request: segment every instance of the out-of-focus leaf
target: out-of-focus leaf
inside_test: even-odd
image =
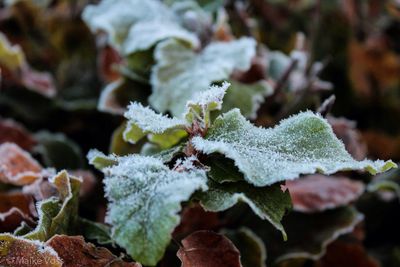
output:
[[[193,205],[186,206],[183,210],[181,214],[181,221],[179,225],[175,229],[173,235],[175,239],[179,239],[192,233],[196,231],[203,230],[217,230],[222,223],[221,219],[219,217],[218,213],[205,211],[200,205],[196,204],[191,204]]]
[[[87,6],[83,13],[83,18],[93,31],[105,31],[109,36],[110,43],[125,55],[140,51],[147,50],[160,41],[167,38],[178,38],[196,47],[199,44],[196,36],[179,25],[177,15],[170,9],[161,2],[153,0],[145,1],[131,0],[115,1],[103,0],[100,4]]]
[[[341,267],[345,266],[358,267],[377,267],[381,266],[378,261],[371,257],[360,243],[356,242],[346,242],[341,240],[337,240],[328,246],[326,254],[319,260],[314,264],[314,267]]]
[[[244,267],[266,267],[266,262],[267,254],[265,246],[262,240],[254,233],[249,229],[244,227],[234,231],[224,231],[223,234],[227,236],[239,250],[241,255],[241,262]]]
[[[14,143],[4,143],[0,145],[0,182],[16,185],[23,185],[32,183],[36,180],[41,177],[42,168],[38,162],[29,154]]]
[[[196,92],[200,92],[206,90],[214,82],[223,80],[229,78],[234,70],[238,70],[245,71],[250,67],[251,61],[255,54],[255,48],[256,44],[254,40],[249,38],[241,38],[241,39],[225,43],[223,42],[216,42],[212,43],[199,53],[196,53],[188,47],[176,40],[167,40],[157,45],[155,52],[155,58],[157,62],[152,71],[151,79],[151,83],[153,87],[153,92],[149,99],[150,104],[160,112],[171,111],[173,115],[178,116],[183,113],[187,101],[191,99]]]
[[[12,45],[4,34],[0,32],[0,64],[1,64],[5,66],[12,71],[16,71],[17,70],[26,64],[26,60],[22,50],[20,46],[16,45]]]
[[[31,150],[36,143],[36,141],[32,135],[32,134],[27,131],[22,125],[15,121],[11,119],[4,119],[0,118],[0,144],[7,142],[14,143],[20,147],[25,150]]]
[[[257,111],[260,106],[264,102],[265,98],[273,93],[272,87],[265,81],[261,81],[250,84],[246,84],[230,80],[231,85],[226,94],[224,98],[222,112],[227,112],[234,108],[239,108],[242,114],[247,118],[251,119],[255,119],[257,115]]]
[[[35,138],[38,142],[38,145],[34,149],[35,152],[39,154],[42,158],[46,166],[53,167],[57,169],[78,169],[83,167],[83,158],[82,153],[79,147],[76,143],[69,139],[64,135],[60,133],[53,134],[48,132],[40,132],[35,134]]]
[[[141,265],[137,263],[129,262],[131,263],[125,262],[116,256],[111,253],[108,249],[101,247],[96,247],[90,243],[86,243],[82,236],[76,236],[56,235],[46,242],[46,245],[52,248],[56,252],[63,263],[63,266],[83,266],[94,267],[99,266],[122,267],[141,267]]]
[[[333,209],[338,207],[345,206],[358,199],[364,191],[364,184],[360,182],[351,180],[345,177],[332,176],[332,177],[317,174],[307,176],[294,181],[287,181],[286,186],[289,190],[293,205],[293,209],[300,212],[310,213],[323,211],[327,209]]]
[[[85,237],[87,239],[92,240],[96,240],[97,243],[103,245],[111,244],[115,243],[112,240],[111,235],[111,231],[110,227],[106,225],[101,223],[95,222],[82,218],[80,218],[79,223],[82,233]]]
[[[241,115],[237,108],[218,117],[214,122],[213,126],[205,137],[194,137],[192,143],[196,149],[206,154],[219,153],[235,161],[235,164],[243,174],[246,181],[257,186],[266,186],[280,181],[298,178],[300,174],[311,174],[317,172],[331,174],[341,170],[366,170],[373,174],[385,171],[397,166],[393,161],[372,161],[368,160],[358,161],[354,160],[344,147],[343,143],[339,141],[333,133],[329,124],[320,116],[307,111],[282,121],[279,125],[272,129],[256,128]]]
[[[29,266],[36,267],[59,267],[63,266],[63,262],[55,251],[50,247],[41,242],[29,240],[8,234],[0,234],[0,265],[4,266],[13,267]]]
[[[375,192],[380,193],[381,198],[385,200],[391,201],[392,199],[396,197],[400,200],[400,174],[398,169],[396,169],[383,174],[377,175],[368,185],[367,190],[370,192]]]
[[[124,130],[125,131],[126,127],[126,123],[122,123],[119,127],[115,129],[111,137],[109,152],[112,154],[115,154],[121,156],[139,152],[140,143],[138,144],[132,144],[124,140],[123,135]]]
[[[209,231],[196,231],[181,241],[183,246],[180,248],[177,254],[182,262],[182,267],[218,267],[222,266],[241,267],[240,258],[240,252],[230,240],[222,235]]]
[[[0,193],[0,232],[11,232],[15,230],[22,222],[26,222],[32,225],[33,221],[31,218],[32,212],[33,207],[34,207],[33,203],[32,198],[27,195],[17,191],[18,192],[8,192]]]
[[[105,174],[105,190],[109,203],[106,221],[112,225],[112,238],[121,246],[136,260],[147,265],[155,265],[161,258],[170,240],[173,230],[179,223],[179,217],[177,213],[181,208],[180,203],[189,199],[196,190],[207,189],[205,171],[196,168],[189,162],[182,163],[187,170],[183,172],[171,170],[158,158],[135,155],[121,157],[113,157],[117,162],[110,166],[101,169]],[[99,155],[92,152],[89,156],[90,161],[95,161]]]
[[[31,232],[23,236],[29,239],[45,241],[47,240],[56,234],[69,234],[75,231],[77,226],[78,218],[79,191],[81,182],[78,178],[72,177],[65,171],[61,171],[50,180],[54,187],[58,190],[59,196],[50,198],[39,202],[38,206],[39,220],[37,227]]]
[[[248,227],[260,237],[265,243],[268,253],[268,262],[279,262],[284,260],[301,258],[317,260],[323,256],[325,252],[326,246],[335,240],[341,235],[351,232],[358,223],[363,219],[363,215],[353,208],[348,206],[319,213],[309,214],[294,212],[284,217],[283,225],[287,233],[288,237],[287,241],[283,241],[281,236],[277,235],[276,231],[263,221],[250,214],[242,219],[241,224]]]
[[[329,115],[327,119],[337,137],[342,140],[345,145],[346,149],[355,159],[360,160],[364,159],[367,154],[367,148],[366,144],[362,138],[361,133],[356,129],[356,125],[354,121],[352,121],[342,118],[335,118]]]

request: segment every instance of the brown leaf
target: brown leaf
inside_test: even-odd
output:
[[[24,185],[32,183],[40,177],[41,175],[42,168],[38,162],[30,156],[30,154],[20,148],[20,147],[13,143],[5,143],[0,145],[0,182],[16,185]]]
[[[182,262],[182,267],[241,267],[240,258],[240,254],[238,250],[229,239],[222,235],[209,231],[197,231],[182,240],[183,247],[179,248],[177,255]]]
[[[346,242],[341,240],[337,240],[328,246],[327,251],[323,258],[322,258],[315,263],[314,267],[379,267],[380,265],[376,260],[369,256],[360,242],[352,241],[354,242]]]
[[[12,207],[12,208],[5,212],[0,213],[0,231],[3,232],[12,232],[20,226],[22,222],[26,222],[27,224],[32,226],[34,225],[34,221],[24,212],[20,209],[15,207]]]
[[[400,157],[400,136],[391,136],[383,132],[373,131],[375,130],[371,130],[363,132],[363,138],[365,139],[368,146],[369,155],[377,158],[388,159],[388,158],[399,159]]]
[[[367,148],[366,144],[363,139],[361,133],[356,129],[356,125],[354,121],[351,121],[344,118],[336,118],[328,115],[328,121],[331,125],[334,132],[336,136],[344,142],[346,149],[354,158],[358,160],[364,160],[367,154]]]
[[[46,245],[50,246],[57,252],[58,256],[62,259],[64,263],[63,267],[78,267],[82,266],[89,267],[105,266],[118,267],[141,267],[140,263],[125,262],[114,255],[107,249],[102,247],[95,247],[93,244],[85,242],[83,236],[76,236],[56,235],[46,242]]]
[[[357,181],[353,181],[345,177],[326,176],[317,174],[315,175],[310,175],[300,179],[286,182],[286,186],[289,190],[292,200],[294,210],[307,213],[318,212],[339,207],[344,206],[355,200],[363,193],[364,189],[363,183]]]
[[[6,119],[0,118],[0,144],[8,142],[17,144],[17,145],[26,150],[31,150],[36,143],[36,141],[30,133],[21,125],[15,121],[11,119]]]
[[[215,230],[222,224],[219,218],[218,213],[205,211],[198,203],[194,205],[185,207],[181,214],[181,222],[175,229],[173,235],[176,238],[186,236],[191,233],[195,231],[202,230]]]
[[[89,195],[93,190],[97,182],[97,180],[95,176],[91,171],[87,170],[70,170],[69,172],[71,175],[81,179],[82,181],[82,183],[80,189],[80,197],[83,197]]]
[[[58,257],[56,252],[52,249],[46,246],[42,243],[35,241],[28,240],[20,238],[7,234],[0,234],[0,266],[17,267],[59,267],[63,266],[60,258]]]
[[[101,76],[105,82],[111,82],[117,80],[121,76],[119,72],[117,71],[116,66],[116,65],[121,63],[122,62],[122,58],[121,57],[115,49],[110,46],[107,45],[101,49],[97,59],[99,71]]]

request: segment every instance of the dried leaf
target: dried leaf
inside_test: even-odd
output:
[[[42,168],[38,162],[34,159],[25,151],[15,144],[11,143],[4,143],[0,145],[0,182],[7,183],[15,185],[24,185],[32,183],[36,180],[41,177]]]
[[[15,121],[11,119],[6,119],[0,118],[0,144],[8,142],[17,144],[20,148],[30,151],[37,142],[34,138],[22,125]]]
[[[182,267],[241,267],[240,258],[240,253],[231,241],[222,235],[209,231],[198,231],[181,240],[183,247],[180,248],[177,254],[182,262]]]
[[[76,236],[56,235],[46,242],[46,245],[50,247],[57,253],[59,257],[63,262],[63,266],[68,267],[80,266],[95,267],[99,266],[122,267],[141,267],[141,264],[130,262],[132,263],[125,262],[116,256],[111,253],[108,249],[100,247],[96,247],[90,243],[86,243],[82,236]]]
[[[338,207],[345,206],[358,199],[364,191],[364,184],[360,182],[351,180],[345,177],[331,176],[317,175],[310,175],[300,179],[286,182],[286,186],[289,190],[293,205],[294,210],[307,213],[318,212],[328,209],[333,209]]]
[[[17,267],[60,267],[64,266],[62,260],[58,256],[56,252],[50,247],[41,242],[29,240],[13,236],[9,234],[0,234],[0,266]]]

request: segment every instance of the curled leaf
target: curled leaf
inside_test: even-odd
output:
[[[0,145],[0,182],[16,185],[23,185],[32,183],[36,180],[41,177],[42,168],[38,162],[34,159],[25,151],[15,144],[11,143],[4,143]]]
[[[224,236],[210,231],[197,231],[182,240],[183,247],[180,248],[177,254],[182,263],[182,267],[241,267],[240,258],[240,252],[230,240]]]
[[[76,236],[56,235],[46,242],[46,245],[50,247],[57,253],[59,257],[62,261],[64,265],[62,266],[80,266],[95,267],[99,266],[122,267],[141,267],[141,265],[137,263],[130,262],[125,262],[114,255],[107,249],[102,247],[96,247],[90,243],[86,243],[82,236]]]
[[[310,175],[300,179],[286,182],[286,186],[289,190],[293,204],[293,209],[300,212],[312,213],[347,205],[352,202],[358,199],[364,191],[364,184],[360,182],[351,180],[345,177],[331,177],[315,174],[317,175]]]

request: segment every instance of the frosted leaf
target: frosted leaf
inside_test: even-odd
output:
[[[279,184],[263,187],[256,187],[244,182],[228,183],[219,184],[211,181],[209,181],[209,190],[205,192],[200,192],[195,196],[200,199],[201,203],[205,210],[216,212],[223,211],[230,208],[240,201],[247,203],[256,215],[257,214],[261,219],[268,220],[274,227],[282,232],[284,238],[286,239],[286,234],[284,228],[280,222],[288,209],[289,211],[292,208],[290,196],[288,192],[283,192]]]
[[[243,117],[237,108],[217,118],[205,139],[199,136],[192,139],[194,147],[205,154],[220,153],[233,160],[238,168],[244,175],[246,181],[257,186],[266,186],[280,181],[298,178],[302,174],[311,174],[317,172],[329,174],[344,170],[366,170],[373,174],[385,171],[397,166],[391,161],[384,161],[380,160],[374,161],[369,160],[357,161],[346,151],[343,144],[334,134],[330,125],[319,115],[308,112],[301,113],[282,121],[278,126],[268,129],[255,127]]]
[[[11,235],[11,234],[4,233],[0,235],[0,266],[30,266],[53,267],[59,267],[63,266],[63,262],[53,248],[41,242],[29,240]]]
[[[93,32],[99,31],[103,31],[107,33],[109,37],[109,42],[124,54],[132,53],[141,50],[146,50],[153,46],[157,42],[169,37],[175,37],[186,41],[194,46],[198,45],[198,41],[195,35],[192,34],[179,25],[177,15],[160,1],[154,0],[103,0],[99,5],[90,5],[85,8],[82,16],[85,21]],[[154,25],[158,25],[157,29]],[[156,28],[157,32],[153,32]]]
[[[135,155],[130,156],[118,157],[118,164],[101,169],[105,175],[105,190],[109,205],[106,221],[112,225],[112,238],[136,260],[146,265],[154,266],[162,257],[166,248],[170,241],[172,232],[179,223],[180,218],[178,214],[181,208],[181,202],[187,201],[196,190],[207,190],[206,179],[206,174],[203,170],[195,169],[183,172],[171,170],[163,164],[162,159]]]
[[[207,90],[212,82],[219,81],[229,78],[234,70],[239,70],[244,71],[250,68],[251,60],[255,54],[256,43],[254,39],[246,38],[242,38],[237,40],[229,42],[218,42],[212,43],[199,53],[197,53],[177,40],[171,39],[162,42],[157,45],[155,51],[155,57],[157,64],[153,67],[151,77],[151,83],[153,87],[153,92],[149,99],[152,106],[161,112],[171,111],[173,115],[177,116],[183,113],[187,101],[193,98],[195,93]]]
[[[245,84],[235,81],[230,81],[231,85],[224,99],[224,104],[222,108],[222,112],[227,112],[234,108],[239,108],[242,114],[247,118],[251,119],[255,119],[257,115],[257,111],[261,105],[265,100],[265,98],[273,93],[273,89],[266,81],[262,80],[251,84]]]
[[[172,143],[175,144],[176,139],[180,140],[179,136],[182,137],[185,135],[183,133],[179,134],[177,131],[183,132],[182,131],[187,123],[183,120],[175,118],[170,118],[161,114],[158,114],[152,110],[148,107],[144,107],[138,103],[133,103],[128,106],[128,110],[129,111],[125,112],[125,117],[129,120],[126,128],[123,134],[124,139],[132,143],[136,143],[140,139],[148,134],[153,134],[153,137],[149,137],[153,139],[153,140],[162,139],[162,135],[168,135],[164,137],[169,137],[173,138]],[[163,143],[163,140],[159,140],[159,142]]]
[[[70,176],[66,171],[62,171],[48,181],[57,189],[59,196],[58,197],[51,197],[38,203],[38,213],[39,221],[35,229],[31,232],[24,235],[24,238],[35,240],[46,241],[54,235],[57,234],[71,234],[75,229],[78,218],[79,193],[81,181],[80,179]]]
[[[93,165],[96,168],[100,170],[102,170],[104,168],[117,164],[118,160],[118,157],[115,155],[108,155],[108,156],[101,152],[95,149],[92,149],[88,152],[87,157],[89,164]]]
[[[195,48],[199,46],[200,44],[197,36],[181,27],[180,25],[175,22],[166,21],[160,20],[150,21],[139,22],[133,26],[130,30],[126,39],[123,45],[123,54],[129,54],[133,53],[137,51],[141,51],[146,50],[150,48],[158,42],[171,37],[179,39],[188,43],[191,47]]]
[[[186,105],[186,111],[184,116],[189,123],[193,123],[197,118],[201,118],[208,127],[210,123],[210,112],[216,110],[221,110],[222,106],[222,101],[227,90],[231,83],[224,82],[221,86],[210,86],[209,90],[195,93],[193,99],[188,101]]]

